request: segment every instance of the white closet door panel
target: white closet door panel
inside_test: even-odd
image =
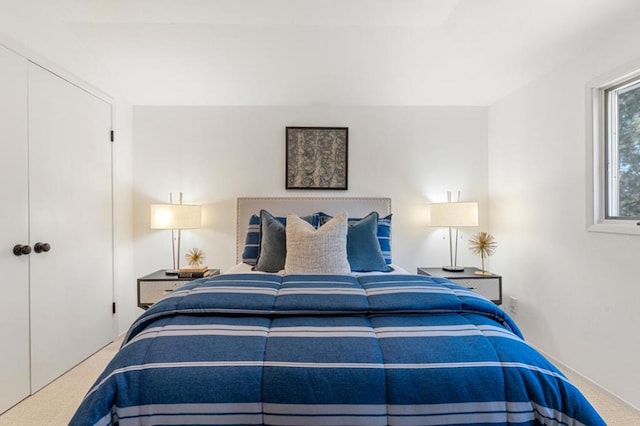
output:
[[[112,254],[111,142],[109,137],[111,126],[111,105],[33,64],[29,64],[29,140],[30,162],[30,225],[32,246],[37,242],[50,243],[50,252],[31,255],[31,363],[32,391],[34,392],[112,340],[113,334],[113,319],[111,303],[113,299]]]
[[[2,246],[0,253],[0,270],[2,274],[0,281],[0,340],[2,344],[0,351],[0,413],[4,411],[30,394],[29,364],[29,256],[15,257],[12,252],[13,245],[19,244],[28,245],[28,156],[27,133],[27,64],[26,60],[0,46],[0,157],[3,161],[0,170],[0,239]]]

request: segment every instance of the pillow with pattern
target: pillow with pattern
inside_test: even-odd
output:
[[[285,272],[289,274],[349,274],[351,270],[347,256],[347,214],[343,212],[330,219],[321,227],[317,229],[307,222],[294,215],[287,215],[286,236],[286,249]]]

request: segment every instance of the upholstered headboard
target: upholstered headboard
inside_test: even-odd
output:
[[[242,262],[242,254],[249,220],[252,214],[259,214],[260,210],[264,209],[277,216],[283,216],[289,213],[300,215],[307,215],[322,211],[330,215],[334,215],[345,210],[351,216],[364,216],[373,211],[377,211],[382,217],[391,214],[391,198],[343,197],[326,198],[318,197],[281,197],[253,198],[237,198],[237,223],[236,228],[237,232],[236,239],[237,250],[236,259],[237,263]]]

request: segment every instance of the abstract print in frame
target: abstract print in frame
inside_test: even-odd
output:
[[[314,189],[347,190],[348,134],[348,127],[286,127],[286,189]]]

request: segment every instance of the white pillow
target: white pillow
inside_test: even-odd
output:
[[[294,215],[287,215],[286,234],[286,246],[287,250],[285,262],[285,272],[289,274],[305,273],[324,274],[350,274],[350,266],[347,256],[347,235],[348,229],[347,214],[344,212],[337,215],[317,230],[307,222]]]

